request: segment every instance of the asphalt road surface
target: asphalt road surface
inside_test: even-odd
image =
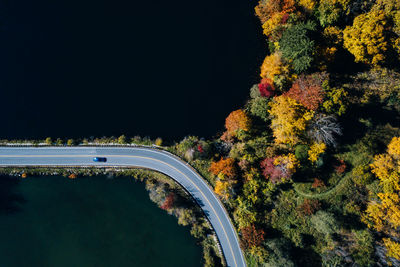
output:
[[[0,147],[0,166],[73,166],[77,167],[86,166],[99,167],[106,166],[137,167],[151,169],[162,173],[172,178],[184,187],[193,197],[201,207],[211,223],[215,231],[218,238],[228,266],[245,267],[246,265],[242,252],[240,248],[237,235],[234,229],[225,209],[210,187],[197,172],[183,161],[169,153],[161,151],[157,149],[133,147],[132,148],[122,147]],[[94,162],[92,157],[106,157],[108,162]]]

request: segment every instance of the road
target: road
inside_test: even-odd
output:
[[[0,147],[0,166],[72,166],[79,167],[83,166],[102,167],[106,166],[135,167],[146,168],[160,172],[172,178],[184,187],[194,198],[201,207],[208,218],[214,229],[218,238],[228,266],[245,267],[246,265],[242,252],[240,248],[237,235],[225,209],[210,187],[197,172],[183,161],[169,153],[155,149],[134,147],[133,148],[121,147]],[[94,162],[92,157],[107,157],[107,163]]]

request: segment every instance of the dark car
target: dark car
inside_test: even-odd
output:
[[[106,162],[107,160],[107,158],[103,157],[94,157],[93,160],[95,162]]]

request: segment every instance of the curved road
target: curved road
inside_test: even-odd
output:
[[[172,178],[180,184],[194,197],[205,213],[212,225],[215,231],[220,243],[228,266],[245,267],[246,265],[242,252],[240,248],[237,235],[225,210],[221,203],[212,190],[206,183],[200,175],[184,162],[177,157],[165,152],[156,149],[135,147],[131,148],[121,147],[0,147],[0,167],[13,166],[89,166],[95,167],[104,166],[123,166],[147,168],[163,173]],[[107,163],[93,162],[93,157],[107,157]]]

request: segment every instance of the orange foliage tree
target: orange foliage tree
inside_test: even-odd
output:
[[[316,110],[322,104],[324,97],[324,92],[322,86],[323,81],[327,78],[325,74],[315,74],[306,76],[302,75],[294,82],[291,88],[285,95],[295,100],[307,108],[311,110]]]
[[[266,1],[260,0],[258,4],[255,8],[256,15],[258,16],[260,20],[263,24],[275,14],[278,13],[288,13],[286,14],[292,13],[295,9],[295,1],[293,0],[270,0]]]
[[[250,130],[251,124],[250,118],[247,115],[243,110],[239,109],[230,113],[226,119],[225,123],[225,127],[227,131],[227,134],[232,136],[236,136],[241,132],[246,132]]]
[[[212,162],[209,171],[213,174],[217,176],[223,175],[223,178],[229,179],[233,179],[236,176],[237,172],[234,159],[230,158],[226,158],[226,159],[221,158],[220,160],[216,162]]]

